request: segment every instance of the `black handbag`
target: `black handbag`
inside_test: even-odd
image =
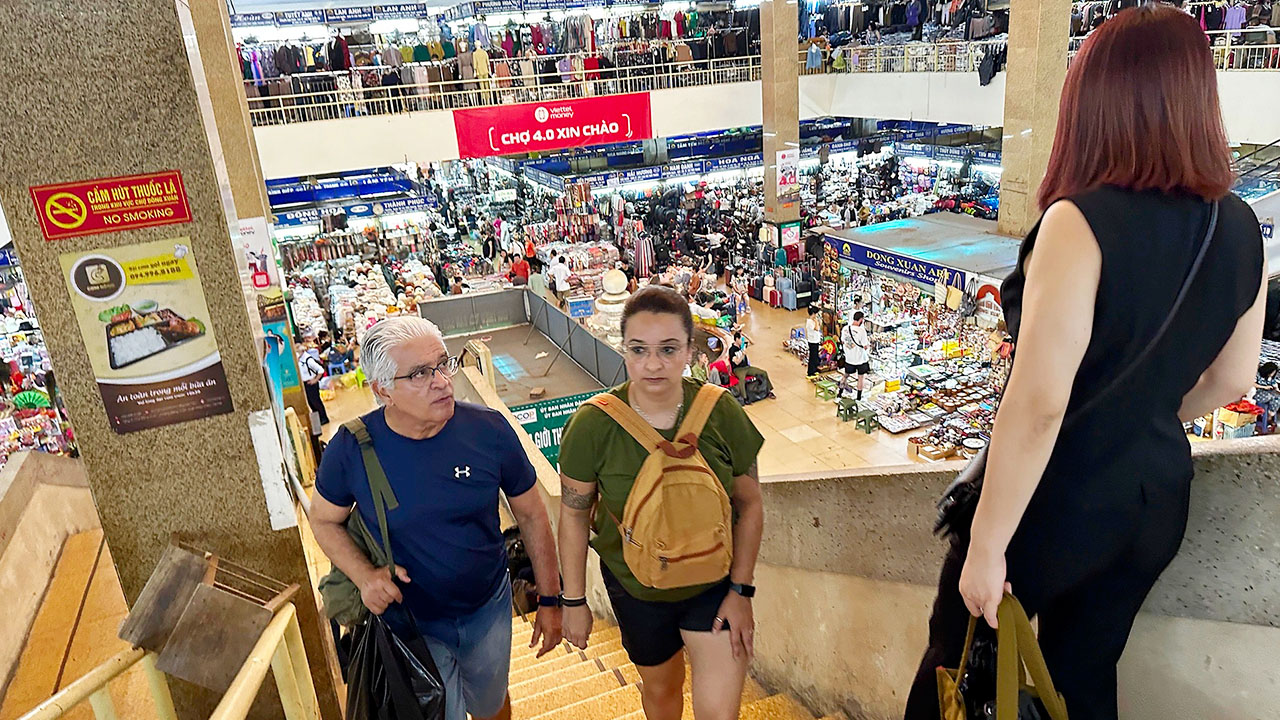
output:
[[[1207,229],[1197,254],[1165,319],[1152,338],[1125,368],[1115,375],[1109,383],[1092,398],[1075,409],[1064,418],[1062,429],[1066,429],[1127,380],[1154,350],[1166,334],[1183,304],[1206,256],[1216,230],[1220,203],[1216,200],[1212,205]],[[970,528],[980,495],[987,462],[988,445],[977,454],[948,487],[937,504],[936,534],[950,536],[965,532]]]

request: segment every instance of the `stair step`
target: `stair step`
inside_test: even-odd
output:
[[[527,625],[523,627],[513,627],[512,642],[512,654],[513,660],[516,656],[535,651],[529,647],[529,643],[532,638],[533,626]],[[594,644],[601,644],[621,637],[619,627],[614,626],[600,628],[592,632],[588,639],[588,647]]]
[[[753,702],[767,698],[768,694],[758,683],[748,676],[744,688],[742,699],[742,706],[745,707]],[[686,687],[683,697],[683,718],[694,718],[691,692],[688,688],[688,681],[686,678]],[[646,720],[643,710],[625,716],[618,720]],[[845,720],[842,715],[837,720]]]
[[[639,674],[633,664],[601,671],[594,674],[544,691],[521,700],[514,700],[512,705],[513,717],[535,717],[584,699],[590,698],[639,681]],[[594,666],[595,662],[585,663],[590,666]]]
[[[628,715],[643,710],[639,688],[635,685],[629,685],[534,717],[528,720],[607,720]]]
[[[518,685],[523,685],[522,690],[526,696],[554,686],[545,684],[530,692],[531,685],[525,685],[537,681],[547,683],[558,672],[585,663],[597,673],[602,665],[605,670],[631,663],[624,650],[619,650],[597,658],[589,658],[577,651],[567,656],[516,671],[511,671],[509,682],[513,692]],[[601,665],[595,664],[598,659]]]
[[[813,716],[800,703],[790,696],[779,694],[753,702],[745,706],[740,713],[740,720],[813,720]]]
[[[511,666],[512,671],[528,669],[553,660],[562,655],[576,654],[580,652],[587,658],[594,658],[603,656],[622,649],[621,640],[616,639],[602,644],[591,644],[587,649],[579,651],[564,643],[560,646],[541,658],[537,658],[535,653],[524,654],[517,657],[512,657]]]
[[[103,533],[100,529],[71,535],[65,540],[51,579],[31,627],[30,633],[0,708],[0,717],[17,717],[56,692],[60,671],[64,665],[86,594],[98,562]],[[77,676],[62,678],[64,685]]]

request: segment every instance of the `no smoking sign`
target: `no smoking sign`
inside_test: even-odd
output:
[[[191,222],[191,213],[180,171],[172,170],[158,173],[31,187],[30,192],[43,235],[49,241],[79,236],[164,225]]]

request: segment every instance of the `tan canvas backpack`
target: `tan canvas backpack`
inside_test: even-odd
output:
[[[603,410],[649,452],[630,490],[621,520],[605,507],[622,536],[624,562],[642,585],[662,590],[716,582],[728,575],[732,561],[732,507],[725,489],[697,447],[702,430],[724,390],[711,384],[702,386],[672,442],[666,440],[619,397],[605,392],[587,402]]]

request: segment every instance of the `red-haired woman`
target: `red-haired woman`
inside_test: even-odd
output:
[[[1201,29],[1189,16],[1164,6],[1151,5],[1121,12],[1090,36],[1067,73],[1052,156],[1038,197],[1045,214],[1023,243],[1018,266],[1003,287],[1009,331],[1017,342],[1013,369],[994,429],[984,483],[971,527],[958,528],[944,564],[930,625],[930,642],[907,703],[906,718],[938,718],[935,667],[958,665],[969,616],[982,616],[994,628],[1001,595],[1010,587],[1029,613],[1040,617],[1040,640],[1051,673],[1074,720],[1117,717],[1116,668],[1136,615],[1155,581],[1177,552],[1185,530],[1193,465],[1181,424],[1243,396],[1255,377],[1265,303],[1262,241],[1257,219],[1245,203],[1228,192],[1233,180],[1221,118],[1214,66]],[[1207,237],[1208,247],[1178,311],[1170,314]],[[1121,387],[1107,385],[1131,366]],[[1216,231],[1208,232],[1216,207]]]

